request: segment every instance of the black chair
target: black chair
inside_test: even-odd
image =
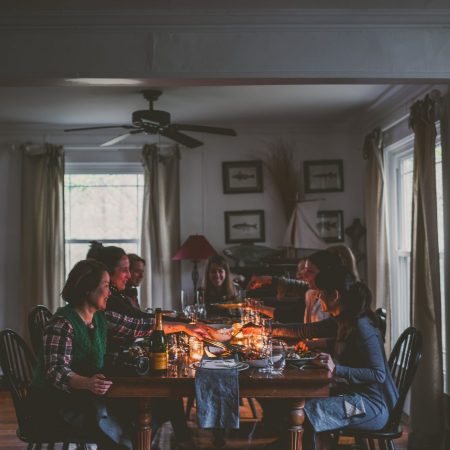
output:
[[[44,329],[46,325],[52,316],[52,314],[46,306],[42,305],[38,305],[29,312],[28,318],[28,326],[31,342],[34,352],[37,356],[39,350],[42,345],[42,341],[44,333]]]
[[[350,429],[342,429],[334,433],[334,448],[338,448],[338,441],[340,436],[353,437],[359,448],[368,449],[366,442],[367,440],[370,450],[375,450],[375,440],[378,440],[379,449],[384,450],[395,450],[395,445],[393,440],[401,437],[403,430],[400,422],[406,396],[412,383],[420,361],[422,356],[422,337],[420,331],[413,327],[408,327],[401,335],[398,339],[393,349],[389,358],[388,363],[391,373],[399,394],[398,400],[391,413],[387,424],[383,430],[375,431],[369,431]]]
[[[17,333],[10,329],[6,329],[0,332],[0,363],[6,383],[11,393],[15,410],[18,426],[17,434],[18,438],[24,442],[28,443],[27,450],[40,450],[43,444],[47,444],[47,449],[53,449],[55,443],[63,443],[63,449],[68,450],[70,442],[77,443],[84,449],[84,443],[80,443],[80,439],[76,437],[61,436],[57,429],[49,435],[44,435],[44,433],[34,433],[30,431],[30,417],[29,410],[27,406],[27,398],[32,377],[36,362],[34,355],[25,342]]]
[[[384,343],[385,341],[387,325],[387,313],[386,309],[383,308],[379,308],[375,310],[375,314],[377,315],[378,320],[378,324]]]

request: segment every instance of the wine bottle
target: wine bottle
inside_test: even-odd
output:
[[[162,372],[167,370],[168,366],[168,349],[167,342],[165,334],[163,330],[162,317],[162,312],[160,307],[155,310],[155,326],[152,334],[150,340],[149,352],[150,360],[150,370],[157,372]]]

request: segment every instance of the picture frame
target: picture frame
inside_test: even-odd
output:
[[[344,229],[343,210],[322,210],[317,212],[317,221],[316,225],[318,232],[319,236],[327,243],[344,242]]]
[[[225,241],[227,244],[238,243],[244,243],[265,242],[265,215],[263,210],[241,210],[237,211],[224,211],[225,225]]]
[[[253,161],[237,161],[223,162],[222,164],[223,194],[252,193],[258,193],[263,192],[263,178],[262,161],[255,160]]]
[[[305,193],[344,192],[344,183],[343,160],[312,160],[310,161],[304,161],[304,169]]]

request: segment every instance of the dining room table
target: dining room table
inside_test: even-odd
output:
[[[286,431],[289,435],[290,450],[302,450],[303,423],[305,418],[304,407],[306,399],[310,398],[329,397],[332,374],[326,367],[318,369],[300,369],[296,366],[288,364],[281,375],[275,375],[260,373],[258,369],[252,368],[239,372],[239,397],[279,399],[287,399],[289,404],[290,425]],[[186,397],[191,398],[195,396],[195,368],[184,372],[159,375],[133,376],[109,376],[113,383],[107,395],[114,398],[132,398],[137,399],[138,406],[137,433],[136,441],[138,450],[151,450],[151,403],[153,398],[179,398]]]

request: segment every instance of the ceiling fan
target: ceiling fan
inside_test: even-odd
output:
[[[101,147],[111,146],[125,139],[131,135],[142,133],[154,135],[159,134],[190,148],[194,148],[203,145],[202,142],[182,132],[184,131],[199,132],[230,136],[236,136],[236,132],[232,129],[226,128],[197,125],[179,124],[171,123],[171,117],[169,112],[154,109],[153,104],[160,96],[162,92],[158,90],[146,90],[141,92],[144,97],[149,103],[149,110],[140,110],[132,112],[132,125],[110,125],[80,128],[64,129],[65,132],[81,131],[99,129],[121,128],[129,131],[110,140],[102,144]]]

